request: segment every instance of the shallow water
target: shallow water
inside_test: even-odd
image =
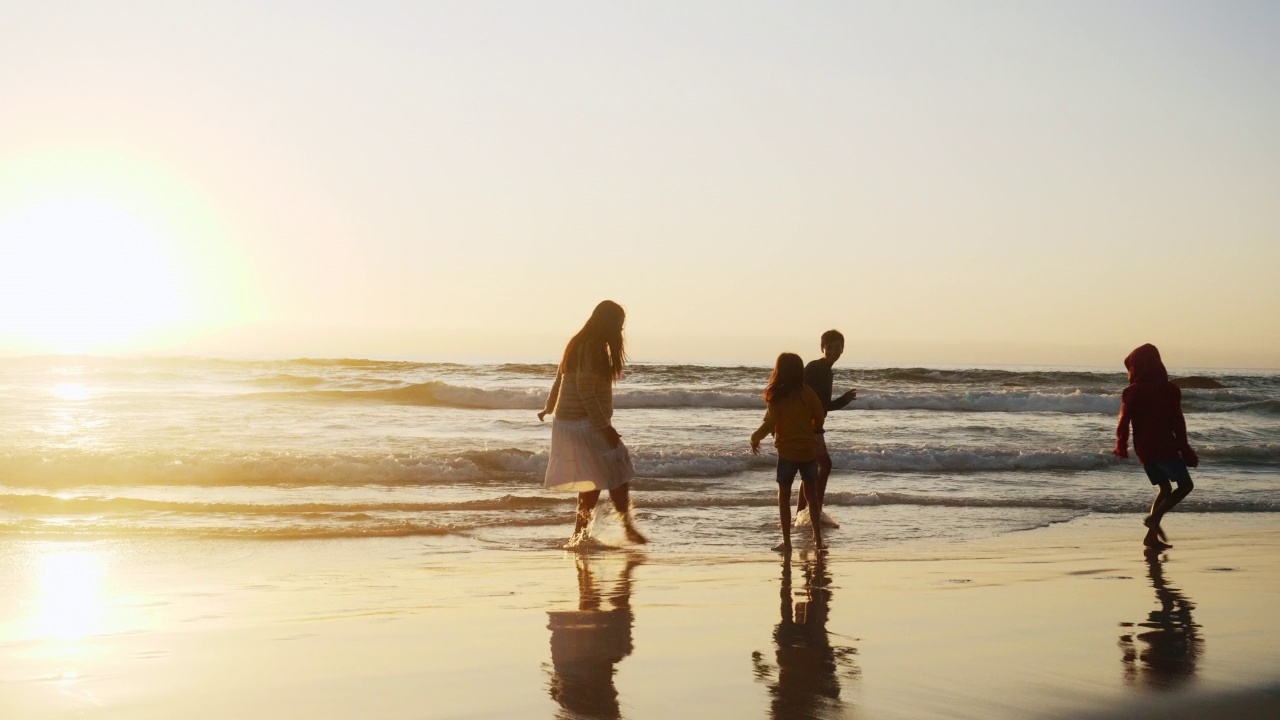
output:
[[[457,547],[555,547],[567,533],[573,498],[541,489],[551,426],[535,418],[555,373],[552,365],[475,365],[349,360],[118,359],[53,357],[0,360],[0,533],[36,536],[143,534],[270,539],[423,535]],[[827,439],[836,468],[827,495],[828,511],[844,525],[831,539],[873,547],[931,538],[962,540],[1037,527],[1095,513],[1139,513],[1150,500],[1150,487],[1136,461],[1118,462],[1109,455],[1124,374],[1076,369],[1016,368],[953,369],[838,367],[835,388],[858,387],[858,401],[829,418]],[[776,530],[772,455],[751,456],[747,440],[762,415],[767,368],[638,364],[615,389],[615,423],[631,449],[640,476],[634,485],[639,518],[655,541],[674,546],[756,547],[772,544]],[[1202,459],[1194,493],[1178,511],[1280,513],[1280,375],[1197,370],[1198,385],[1222,384],[1224,388],[1183,390],[1191,439]],[[612,520],[601,518],[600,531],[608,539]]]

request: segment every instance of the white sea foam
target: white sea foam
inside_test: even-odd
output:
[[[958,448],[889,448],[854,451],[835,451],[831,453],[834,467],[847,470],[887,472],[952,472],[1054,470],[1090,470],[1104,468],[1117,462],[1109,453],[1062,450],[1032,451],[982,450]]]
[[[848,409],[867,411],[915,410],[945,412],[1117,414],[1120,402],[1119,390],[1046,389],[1037,391],[1021,389],[975,390],[958,392],[950,385],[932,392],[910,391],[862,390]],[[367,403],[371,402],[413,406],[500,410],[537,410],[543,407],[549,390],[545,387],[515,388],[486,388],[432,381],[388,388],[360,389],[314,389],[252,393],[250,397],[273,400]],[[613,403],[616,409],[761,409],[765,406],[758,389],[629,388],[624,385],[615,388]],[[1280,401],[1233,390],[1185,391],[1185,412],[1244,412],[1266,415],[1280,415]]]
[[[1119,411],[1119,399],[1117,395],[1088,394],[1078,391],[1063,393],[1043,393],[1019,391],[974,391],[976,392],[923,394],[917,393],[888,394],[862,393],[852,407],[868,410],[923,410],[956,412],[1065,413],[1092,413],[1113,414]]]
[[[48,487],[131,484],[150,485],[324,485],[341,486],[470,483],[478,485],[536,481],[545,471],[548,452],[505,448],[437,455],[425,454],[277,453],[178,455],[155,452],[127,454],[61,450],[53,453],[0,455],[0,476],[11,486]],[[831,452],[836,470],[887,473],[938,473],[1088,471],[1105,469],[1118,463],[1109,452],[1066,449],[1025,450],[967,447],[872,446]],[[732,451],[632,449],[632,458],[641,477],[678,479],[721,478],[752,471],[769,471],[777,461],[772,454],[753,455],[747,451]],[[1280,443],[1263,443],[1254,445],[1204,445],[1199,448],[1202,459],[1216,465],[1280,465]]]

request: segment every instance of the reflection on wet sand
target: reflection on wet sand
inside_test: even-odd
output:
[[[1120,636],[1119,644],[1123,652],[1124,678],[1126,684],[1162,690],[1176,688],[1184,685],[1195,677],[1198,662],[1204,651],[1199,625],[1194,622],[1191,611],[1196,607],[1180,590],[1167,584],[1163,573],[1162,558],[1158,551],[1147,551],[1146,558],[1149,577],[1160,609],[1149,612],[1147,621],[1138,623],[1121,623],[1121,627],[1140,629],[1127,631]]]
[[[633,570],[642,562],[639,556],[629,554],[616,580],[600,583],[592,571],[590,558],[585,554],[576,556],[579,599],[578,611],[548,611],[552,663],[549,693],[561,706],[565,718],[615,719],[621,717],[618,693],[614,684],[615,665],[633,651],[632,632],[634,615],[630,605]]]
[[[858,678],[860,671],[853,659],[857,652],[854,647],[832,645],[826,626],[830,614],[831,578],[820,556],[812,560],[802,560],[803,585],[793,594],[791,559],[783,559],[781,577],[781,619],[774,631],[776,665],[766,662],[761,652],[752,653],[756,680],[768,685],[771,698],[771,717],[776,719],[848,717],[848,712],[840,698],[842,674],[846,679]]]

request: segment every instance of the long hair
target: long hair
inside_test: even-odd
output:
[[[784,352],[778,356],[775,367],[764,392],[763,397],[767,404],[784,399],[797,392],[804,386],[804,367],[803,360],[795,353]]]
[[[621,379],[626,358],[623,330],[625,311],[617,302],[606,300],[598,304],[580,331],[571,338],[567,344],[560,365],[560,372],[576,371],[582,360],[595,367],[608,367],[614,381]]]

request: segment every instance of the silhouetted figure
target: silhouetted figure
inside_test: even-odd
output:
[[[803,565],[804,584],[793,599],[791,560],[788,556],[782,560],[780,620],[774,631],[776,665],[767,664],[760,652],[753,653],[754,672],[758,681],[768,684],[771,697],[771,717],[777,720],[807,718],[847,718],[847,711],[840,699],[840,675],[855,679],[861,672],[852,659],[858,653],[854,647],[832,645],[826,626],[830,611],[831,579],[820,557]]]
[[[763,422],[750,438],[752,454],[759,454],[761,441],[768,435],[774,435],[778,458],[776,479],[782,541],[774,550],[785,553],[791,552],[791,528],[790,501],[792,484],[798,471],[802,479],[801,494],[813,495],[809,501],[817,513],[821,511],[821,500],[814,495],[819,472],[817,457],[817,432],[821,430],[825,413],[817,396],[805,383],[803,361],[797,354],[784,352],[778,356],[774,370],[763,394],[767,409]],[[821,532],[821,523],[814,523],[812,529],[816,548],[820,551],[826,548]]]
[[[576,557],[580,608],[575,611],[551,611],[549,617],[552,675],[549,685],[550,696],[564,709],[563,718],[615,719],[621,717],[617,690],[614,685],[615,665],[633,651],[632,632],[634,617],[630,604],[632,571],[640,562],[639,558],[629,556],[612,589],[602,594],[593,576],[588,555]]]
[[[1188,443],[1186,424],[1181,407],[1181,391],[1169,378],[1157,348],[1149,343],[1133,350],[1124,360],[1130,382],[1123,392],[1114,455],[1127,459],[1130,428],[1132,424],[1134,449],[1149,480],[1158,490],[1148,515],[1143,521],[1148,529],[1143,542],[1146,547],[1159,549],[1170,547],[1161,525],[1164,515],[1185,498],[1195,487],[1187,468],[1199,466],[1198,456]]]
[[[833,329],[823,333],[820,339],[821,358],[812,361],[805,366],[804,373],[805,382],[820,399],[827,414],[843,408],[856,399],[856,389],[850,389],[837,398],[832,398],[834,381],[833,367],[844,351],[845,339],[842,333]],[[825,498],[825,489],[832,470],[832,461],[825,440],[825,430],[818,430],[818,456],[819,476],[815,486],[815,493],[820,502]],[[797,518],[800,525],[809,520],[807,495],[801,493],[797,503]],[[822,521],[831,526],[839,526],[830,518],[825,515]]]
[[[624,338],[625,311],[618,303],[606,300],[598,304],[580,331],[567,343],[553,384],[543,409],[536,414],[540,422],[549,414],[553,415],[551,448],[543,486],[549,490],[578,492],[578,503],[574,530],[567,548],[587,548],[589,528],[601,491],[607,490],[629,541],[638,544],[648,541],[634,524],[628,485],[635,473],[627,450],[613,424],[612,385],[622,378],[626,357]]]
[[[1147,550],[1148,575],[1161,609],[1151,611],[1146,622],[1136,623],[1121,623],[1122,627],[1137,629],[1121,635],[1119,644],[1123,651],[1124,675],[1126,684],[1141,685],[1160,690],[1174,689],[1186,684],[1195,677],[1198,662],[1204,651],[1198,625],[1192,618],[1193,603],[1177,589],[1168,585],[1163,575],[1162,562],[1158,550]]]

